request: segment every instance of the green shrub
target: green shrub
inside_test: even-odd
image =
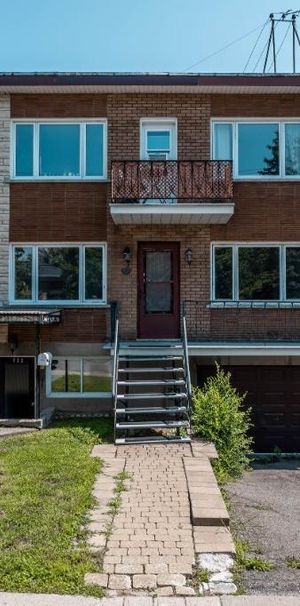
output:
[[[242,407],[246,394],[240,396],[231,384],[231,374],[223,371],[218,365],[216,375],[208,378],[203,388],[193,388],[193,430],[195,435],[213,442],[218,452],[219,458],[215,463],[215,469],[219,481],[223,483],[231,479],[238,478],[249,466],[249,457],[252,452],[252,438],[248,435],[251,425],[251,409]]]

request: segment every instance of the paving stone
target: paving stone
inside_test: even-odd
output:
[[[132,575],[137,574],[143,574],[143,565],[139,564],[131,564],[125,563],[127,564],[116,564],[115,569],[115,573],[118,574]]]
[[[195,596],[196,594],[195,590],[192,587],[188,586],[182,586],[180,587],[175,587],[175,595],[182,596]]]
[[[130,576],[125,575],[121,575],[112,574],[109,578],[109,583],[108,585],[110,589],[123,590],[131,589],[131,580]]]
[[[235,584],[231,582],[221,582],[215,583],[209,582],[209,590],[211,594],[216,595],[233,595],[237,592],[237,588]]]
[[[154,575],[146,574],[142,574],[140,575],[134,575],[133,578],[133,588],[138,589],[152,589],[156,588],[157,584],[157,577]]]
[[[158,562],[155,564],[146,564],[145,569],[145,573],[148,574],[155,574],[159,575],[165,573],[167,573],[169,568],[167,563],[163,561],[164,562]]]
[[[169,596],[174,595],[174,591],[173,587],[169,587],[166,586],[162,587],[158,587],[156,591],[156,595],[159,596]]]
[[[108,584],[108,574],[100,573],[89,573],[85,575],[85,583],[90,584],[96,585],[101,587],[106,588]]]
[[[184,575],[180,574],[159,574],[157,578],[157,585],[160,586],[182,586],[186,584],[186,579]]]
[[[231,556],[227,554],[223,554],[203,553],[198,556],[197,563],[199,567],[207,570],[211,572],[220,572],[229,570],[233,565],[235,560]]]

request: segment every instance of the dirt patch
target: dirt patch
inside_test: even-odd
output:
[[[253,471],[246,473],[240,481],[228,485],[227,490],[231,504],[231,516],[233,533],[243,542],[247,543],[250,547],[249,557],[254,557],[262,559],[273,564],[275,568],[264,572],[256,570],[245,570],[241,576],[241,583],[247,593],[296,593],[300,591],[300,569],[295,569],[288,565],[288,561],[292,558],[300,564],[300,460],[295,461],[286,461],[266,465],[258,464],[253,466]]]

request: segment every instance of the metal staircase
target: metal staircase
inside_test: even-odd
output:
[[[114,431],[116,444],[121,444],[163,442],[189,442],[191,402],[191,385],[187,344],[186,321],[183,317],[183,339],[168,346],[150,342],[135,342],[132,352],[129,346],[125,347],[120,344],[119,335],[119,320],[116,318],[115,329],[113,368]]]

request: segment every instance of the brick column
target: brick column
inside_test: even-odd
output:
[[[9,185],[6,181],[10,175],[10,99],[9,95],[0,95],[0,304],[7,304],[8,300],[8,280],[9,236]],[[0,342],[7,342],[7,326],[0,326]]]

